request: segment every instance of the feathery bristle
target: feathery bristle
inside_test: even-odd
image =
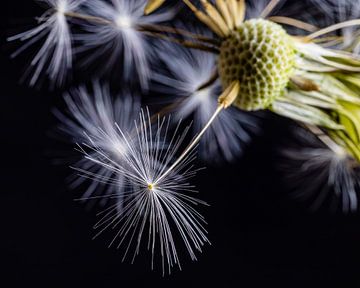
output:
[[[30,78],[29,82],[30,86],[34,86],[38,81],[40,77],[44,74],[48,75],[49,79],[55,86],[59,86],[63,85],[72,66],[72,58],[73,58],[71,33],[65,13],[76,11],[83,2],[83,0],[43,0],[49,6],[49,10],[44,13],[38,20],[39,25],[32,29],[14,36],[8,38],[8,41],[18,40],[26,43],[11,56],[14,57],[40,41],[45,40],[41,47],[32,60],[31,64],[25,73],[25,78]]]
[[[148,109],[140,113],[140,119],[135,124],[135,131],[125,131],[116,125],[118,136],[124,144],[127,152],[121,160],[115,158],[101,147],[90,136],[87,142],[80,146],[87,160],[108,170],[113,177],[105,177],[83,169],[77,169],[83,176],[112,185],[117,185],[117,176],[124,176],[124,191],[121,195],[115,194],[111,196],[115,199],[121,197],[123,209],[119,210],[117,204],[112,205],[100,214],[100,219],[95,227],[98,231],[97,236],[109,229],[117,231],[110,244],[124,248],[124,260],[131,251],[129,250],[134,249],[133,260],[143,245],[147,245],[148,250],[150,250],[153,258],[156,250],[160,250],[163,273],[168,270],[169,274],[174,265],[181,267],[174,240],[176,236],[181,238],[192,260],[196,260],[195,249],[201,252],[201,248],[207,241],[203,217],[192,206],[205,203],[188,194],[195,192],[193,186],[188,183],[189,179],[195,176],[196,171],[191,163],[196,158],[193,152],[189,154],[169,173],[164,176],[164,172],[173,162],[178,151],[181,146],[188,128],[181,135],[177,135],[178,127],[171,137],[169,130],[170,119],[158,118],[154,129]],[[111,141],[111,139],[105,134],[103,141]],[[143,234],[148,231],[148,238]],[[154,265],[154,258],[151,263]],[[169,139],[169,144],[165,142]]]
[[[64,96],[65,102],[68,110],[66,114],[56,110],[55,114],[60,121],[59,129],[65,136],[67,140],[70,136],[70,141],[75,144],[80,144],[88,142],[89,136],[98,148],[99,147],[113,158],[121,161],[127,152],[126,147],[115,126],[116,125],[122,129],[128,131],[134,130],[134,120],[137,116],[140,109],[140,105],[138,99],[129,92],[124,92],[112,98],[109,85],[100,85],[99,81],[94,81],[91,90],[81,87],[72,90]],[[105,185],[100,181],[88,181],[84,178],[77,175],[73,175],[70,187],[75,188],[84,184],[88,185],[81,198],[84,200],[100,200],[100,204],[105,205],[110,199],[105,196],[114,195],[121,195],[124,191],[123,183],[125,178],[119,174],[114,177],[116,180],[116,185]],[[78,170],[88,171],[99,178],[106,179],[112,179],[113,173],[102,166],[84,158],[73,166]],[[97,153],[92,153],[93,158],[97,157]]]

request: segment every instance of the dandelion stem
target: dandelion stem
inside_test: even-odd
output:
[[[278,4],[279,4],[280,0],[271,0],[262,12],[260,16],[260,18],[266,18],[275,8]]]

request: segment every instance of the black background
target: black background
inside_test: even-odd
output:
[[[213,245],[205,247],[197,262],[190,262],[182,251],[183,271],[174,270],[171,276],[162,277],[161,271],[150,271],[149,260],[141,254],[134,264],[121,262],[122,252],[106,246],[106,238],[92,239],[96,213],[73,200],[79,194],[69,191],[64,180],[71,172],[67,164],[54,165],[53,155],[73,148],[48,136],[57,123],[52,113],[52,108],[61,106],[61,94],[44,90],[31,89],[18,83],[29,54],[11,61],[9,55],[16,47],[5,42],[5,37],[19,32],[31,22],[31,17],[42,14],[42,10],[32,1],[1,1],[0,108],[0,162],[1,172],[0,225],[1,252],[0,287],[28,287],[32,285],[50,287],[266,287],[360,287],[360,220],[358,215],[346,216],[323,209],[315,213],[309,212],[305,205],[298,203],[286,194],[281,185],[281,176],[275,170],[277,158],[275,151],[280,142],[276,139],[286,139],[290,129],[284,120],[277,117],[270,117],[263,125],[265,134],[255,138],[246,155],[239,164],[220,167],[210,167],[193,180],[201,192],[200,197],[212,205],[202,211],[208,221],[209,237]]]

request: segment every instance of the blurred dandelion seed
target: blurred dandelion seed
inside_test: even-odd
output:
[[[93,81],[92,90],[81,87],[74,89],[63,96],[69,112],[65,114],[56,109],[55,114],[61,123],[59,128],[67,137],[71,137],[70,141],[74,143],[80,143],[87,142],[90,136],[92,142],[98,147],[105,151],[114,159],[121,161],[126,153],[128,153],[126,145],[117,130],[116,126],[127,131],[134,129],[133,118],[140,112],[140,104],[137,96],[125,91],[113,99],[110,95],[110,86],[105,84],[101,85],[98,81]],[[124,179],[123,175],[118,174],[114,178],[111,171],[85,158],[75,165],[76,169],[90,172],[94,175],[98,175],[101,179],[113,179],[114,185],[105,185],[100,181],[91,181],[88,187],[83,194],[83,198],[99,200],[103,206],[110,200],[107,195],[121,195],[125,189],[123,186]],[[71,188],[74,188],[88,182],[85,178],[75,175],[72,177]],[[91,157],[96,158],[96,152]]]
[[[107,2],[100,0],[94,0],[84,3],[83,14],[84,18],[87,15],[103,20],[104,25],[100,25],[90,19],[87,23],[83,23],[83,28],[87,33],[76,34],[75,38],[82,44],[77,50],[79,53],[91,49],[96,49],[86,59],[84,62],[85,67],[103,57],[108,64],[104,66],[107,72],[118,63],[122,63],[123,80],[130,81],[136,74],[143,89],[147,89],[150,75],[150,66],[152,63],[152,59],[156,59],[156,54],[147,40],[144,34],[138,31],[138,26],[157,24],[171,19],[174,15],[174,11],[169,11],[161,13],[157,13],[147,16],[143,16],[143,11],[146,4],[144,0],[137,1],[119,0],[114,0]]]
[[[291,148],[285,148],[282,152],[283,158],[280,165],[282,171],[286,172],[286,185],[290,187],[293,192],[293,196],[306,203],[310,203],[311,210],[317,210],[326,203],[335,211],[339,206],[344,213],[355,212],[358,208],[358,200],[357,191],[360,185],[359,164],[356,160],[347,154],[346,150],[333,142],[324,134],[318,131],[316,136],[302,129],[295,130],[296,147]]]
[[[72,42],[70,30],[68,26],[68,22],[65,15],[66,13],[76,11],[83,2],[83,0],[42,0],[38,2],[45,2],[50,8],[38,20],[39,25],[35,28],[8,38],[8,42],[18,40],[22,42],[28,41],[22,47],[12,54],[13,58],[39,41],[46,38],[40,49],[34,57],[29,68],[24,75],[30,77],[30,85],[34,86],[43,73],[47,74],[54,85],[59,86],[63,85],[66,79],[66,75],[72,67]]]

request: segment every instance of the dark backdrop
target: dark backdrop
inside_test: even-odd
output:
[[[44,89],[31,89],[18,83],[29,54],[10,61],[9,54],[17,47],[5,43],[5,37],[21,31],[31,22],[31,17],[39,15],[43,12],[33,1],[1,1],[0,108],[0,161],[1,172],[0,225],[1,252],[0,287],[207,287],[359,287],[360,249],[360,220],[358,215],[346,216],[323,209],[311,214],[305,206],[290,198],[281,185],[281,177],[275,170],[277,158],[275,151],[279,143],[278,138],[286,139],[290,129],[282,119],[270,116],[263,125],[265,134],[255,138],[244,159],[237,164],[209,168],[193,180],[201,192],[200,197],[212,205],[202,211],[209,223],[208,230],[212,245],[205,247],[197,262],[188,261],[185,253],[180,252],[184,271],[175,270],[171,276],[162,277],[160,271],[151,272],[148,258],[140,255],[134,264],[121,262],[122,252],[112,248],[108,249],[104,238],[92,240],[93,233],[92,226],[96,219],[94,210],[89,211],[73,200],[78,194],[69,190],[64,180],[71,172],[67,164],[54,165],[53,156],[73,148],[69,145],[61,143],[49,135],[56,123],[51,110],[62,105],[60,93],[48,92]]]

